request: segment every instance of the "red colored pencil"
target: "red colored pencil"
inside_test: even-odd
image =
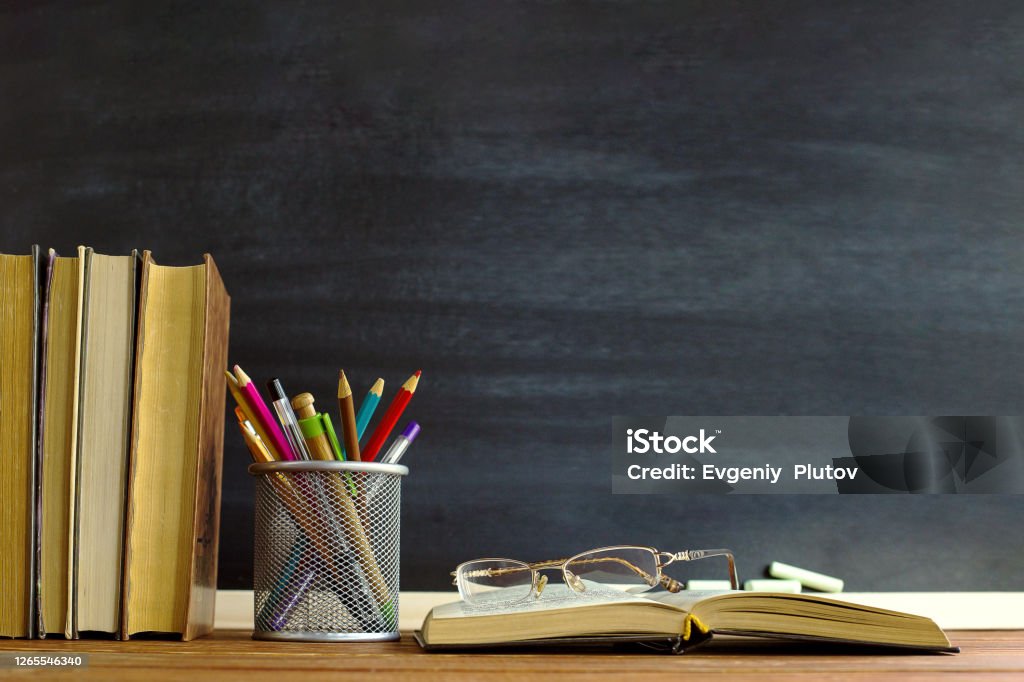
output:
[[[367,446],[361,451],[362,461],[367,462],[373,461],[377,455],[404,411],[417,387],[422,372],[418,370],[415,374],[410,377],[402,386],[389,406],[378,426],[371,436]]]

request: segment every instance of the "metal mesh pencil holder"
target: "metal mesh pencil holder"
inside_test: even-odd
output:
[[[377,641],[398,639],[400,528],[400,494],[402,477],[408,474],[406,466],[356,462],[294,461],[251,464],[248,470],[256,479],[254,582],[255,639],[310,641]]]

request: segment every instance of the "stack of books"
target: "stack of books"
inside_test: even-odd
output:
[[[0,255],[0,637],[36,637],[98,634],[126,638],[137,633],[174,633],[188,640],[212,630],[216,579],[225,388],[221,375],[227,359],[230,300],[211,256],[192,267],[159,267],[148,253],[106,257],[80,246],[75,256],[62,257],[33,248],[31,255]]]

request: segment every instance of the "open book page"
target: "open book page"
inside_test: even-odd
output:
[[[651,600],[685,610],[700,617],[711,628],[722,631],[733,630],[753,631],[868,642],[949,648],[948,641],[932,620],[921,616],[831,599],[820,595],[747,592],[696,592],[662,593],[650,596]]]
[[[887,616],[895,619],[922,620],[922,616],[844,601],[831,599],[825,595],[809,594],[771,593],[736,591],[682,591],[676,594],[661,591],[644,595],[652,600],[691,612],[698,603],[716,597],[728,595],[743,595],[743,610],[764,610],[766,603],[770,604],[772,612],[783,613],[812,618],[824,618],[826,613],[831,620],[855,620],[862,617],[854,614],[870,614],[874,617]],[[755,602],[759,602],[758,606],[754,606]]]
[[[434,619],[454,618],[532,612],[576,608],[613,603],[648,603],[646,598],[621,592],[616,590],[588,588],[585,592],[577,593],[564,584],[549,584],[544,590],[541,597],[537,598],[532,597],[524,601],[511,603],[496,600],[493,604],[479,605],[470,605],[460,600],[455,602],[436,607],[432,613]]]
[[[691,612],[696,604],[706,599],[723,595],[732,594],[745,594],[741,591],[718,591],[685,590],[675,593],[664,591],[652,592],[644,595],[646,599],[674,607],[687,612]]]

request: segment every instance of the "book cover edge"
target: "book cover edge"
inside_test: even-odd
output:
[[[33,310],[32,391],[31,400],[33,417],[31,421],[30,434],[29,490],[27,498],[29,506],[29,525],[27,538],[29,563],[27,579],[28,593],[26,637],[33,639],[38,638],[38,609],[36,588],[39,569],[36,554],[36,540],[38,529],[36,516],[38,475],[35,450],[39,435],[37,418],[40,408],[39,399],[41,325],[42,305],[43,267],[42,248],[37,243],[30,248],[33,277]]]
[[[129,567],[131,559],[130,532],[133,521],[133,511],[132,498],[134,491],[135,460],[137,452],[138,422],[137,415],[134,408],[137,404],[139,391],[138,367],[143,351],[143,338],[144,310],[150,267],[154,262],[150,250],[144,250],[142,256],[139,279],[138,301],[136,307],[135,342],[133,369],[132,411],[128,460],[126,469],[125,510],[123,534],[120,636],[122,640],[130,640],[130,622],[129,618],[131,587]]]
[[[193,550],[190,560],[188,599],[182,638],[186,641],[212,632],[215,615],[215,599],[218,568],[219,532],[224,434],[224,410],[226,387],[220,379],[222,370],[226,366],[230,329],[230,298],[212,256],[208,253],[203,255],[206,268],[204,323],[202,392],[199,409],[201,427],[197,437],[197,465],[194,495]],[[210,537],[205,538],[209,545],[206,549],[210,558],[204,568],[199,560],[201,556],[199,544],[203,541],[201,534],[204,528]],[[206,429],[213,430],[212,451],[204,451],[203,443],[211,436]],[[208,495],[212,491],[212,498],[204,504],[201,493],[205,483]],[[223,338],[219,338],[221,329],[213,329],[211,325],[223,325]],[[221,341],[223,348],[212,346]],[[206,420],[212,414],[212,423]]]
[[[40,264],[40,271],[45,272],[39,289],[40,300],[37,377],[38,375],[35,426],[34,432],[35,436],[33,460],[34,477],[33,510],[33,550],[32,554],[35,564],[32,589],[35,595],[35,638],[46,639],[47,631],[43,616],[41,559],[42,543],[42,518],[43,450],[46,373],[46,364],[45,360],[48,341],[48,327],[47,320],[54,265],[57,255],[56,250],[49,248],[44,262]]]
[[[64,634],[67,639],[78,639],[77,618],[77,581],[78,509],[79,469],[78,450],[81,438],[80,402],[83,378],[83,365],[85,334],[85,327],[87,323],[87,292],[89,264],[91,260],[92,248],[78,246],[76,326],[74,385],[74,392],[72,396],[72,433],[70,446],[69,507],[69,533],[67,551],[68,576],[66,585],[67,593],[67,610],[65,618]]]

